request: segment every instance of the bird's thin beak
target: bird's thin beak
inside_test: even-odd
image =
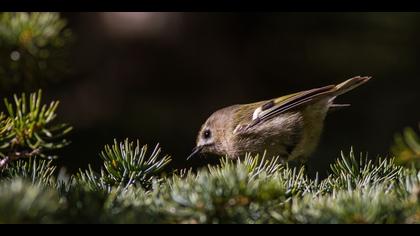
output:
[[[187,158],[187,160],[191,159],[191,158],[200,152],[203,148],[203,146],[195,146],[197,147],[193,148],[192,152]]]

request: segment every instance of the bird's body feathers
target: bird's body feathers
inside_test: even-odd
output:
[[[231,158],[240,158],[246,153],[259,153],[266,152],[267,157],[279,156],[282,160],[304,160],[314,151],[319,141],[322,132],[324,120],[330,107],[339,107],[340,105],[333,104],[334,98],[351,90],[368,81],[371,77],[354,77],[342,83],[309,90],[255,103],[235,105],[223,108],[213,113],[203,126],[197,139],[197,147],[202,147],[201,151],[222,155],[226,155]],[[206,138],[200,134],[208,134],[211,136]]]

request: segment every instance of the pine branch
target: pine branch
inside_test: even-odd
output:
[[[113,187],[117,187],[124,189],[131,185],[137,185],[147,189],[149,189],[154,178],[161,173],[164,167],[168,165],[171,160],[169,155],[160,156],[161,149],[157,144],[150,155],[147,155],[148,147],[145,145],[141,146],[138,139],[135,144],[127,139],[123,142],[118,142],[115,139],[113,146],[106,145],[100,155],[104,163],[104,168],[98,176],[90,167],[88,171],[79,171],[77,177],[77,181],[85,182],[90,185],[93,189],[103,189],[108,190]]]
[[[37,93],[33,93],[28,96],[23,94],[19,97],[15,95],[12,103],[7,99],[4,100],[8,115],[0,114],[0,170],[4,169],[9,163],[18,160],[32,158],[36,156],[51,159],[56,157],[48,153],[49,151],[61,148],[69,144],[69,141],[63,137],[72,130],[72,127],[66,124],[53,124],[56,117],[56,110],[58,107],[58,102],[52,101],[49,106],[41,104],[42,93],[40,89]]]
[[[56,167],[52,165],[52,160],[47,160],[35,158],[31,158],[28,160],[18,160],[10,164],[11,165],[0,172],[0,177],[5,180],[12,180],[17,178],[21,178],[29,181],[34,184],[40,182],[45,185],[52,186],[56,185],[54,176]]]
[[[341,159],[338,159],[337,162],[331,165],[332,175],[327,180],[332,189],[330,190],[346,188],[347,189],[362,188],[374,185],[382,184],[391,185],[400,180],[403,175],[403,168],[396,165],[394,159],[383,159],[379,158],[375,163],[366,156],[360,155],[360,158],[356,158],[353,148],[352,148],[349,155],[346,157],[342,151],[341,155]]]
[[[344,224],[391,223],[405,223],[409,215],[414,215],[416,211],[412,211],[412,205],[400,201],[393,192],[387,192],[387,188],[377,186],[376,188],[355,189],[354,191],[338,190],[332,195],[323,195],[315,197],[308,195],[301,198],[294,198],[289,205],[286,206],[283,211],[279,212],[271,211],[272,218],[269,222],[276,223],[301,223],[305,224],[309,223],[334,224],[339,223]]]

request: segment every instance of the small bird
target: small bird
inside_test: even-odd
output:
[[[187,160],[198,154],[214,154],[234,159],[242,158],[246,153],[255,154],[261,154],[265,153],[268,158],[278,157],[282,161],[292,161],[304,162],[317,147],[323,128],[324,120],[329,109],[350,106],[346,104],[333,104],[335,98],[367,82],[372,77],[364,77],[358,76],[349,79],[337,85],[332,85],[299,92],[273,99],[247,104],[239,104],[223,108],[213,113],[201,127],[196,142],[196,146]]]

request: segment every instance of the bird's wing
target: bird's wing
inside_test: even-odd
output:
[[[368,81],[371,77],[363,77],[357,76],[343,82],[337,85],[330,85],[322,87],[300,92],[270,100],[257,107],[252,114],[252,119],[248,125],[242,130],[246,130],[252,127],[261,122],[266,121],[278,115],[300,106],[309,104],[320,100],[327,97],[334,97],[342,94],[351,90]]]
[[[331,95],[334,91],[335,86],[333,85],[323,87],[300,92],[270,100],[265,103],[254,110],[253,114],[252,119],[247,128],[248,129],[252,127],[261,122],[266,121],[278,115],[288,111],[299,106],[306,105],[314,101],[317,101],[321,98]]]
[[[255,109],[254,104],[250,104],[250,108],[254,107],[250,112],[250,115],[252,114],[252,118],[250,117],[250,121],[245,124],[240,124],[235,128],[234,133],[241,133],[246,132],[256,125],[260,123],[271,119],[282,113],[286,112],[292,109],[309,103],[320,98],[330,94],[336,90],[334,90],[335,86],[331,85],[320,88],[313,89],[292,94],[284,96],[274,99],[263,102],[257,103],[258,105]]]

